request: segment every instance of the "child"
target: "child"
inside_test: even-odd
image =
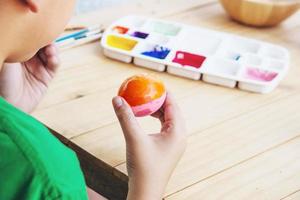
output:
[[[84,179],[76,155],[52,136],[44,126],[27,114],[33,111],[44,95],[50,82],[54,75],[59,63],[55,46],[50,44],[64,28],[71,15],[76,0],[0,0],[0,7],[0,103],[0,199],[6,200],[65,199],[75,200],[88,199],[99,199],[99,196],[87,191]],[[162,126],[160,135],[146,135],[138,124],[130,108],[125,100],[120,97],[113,98],[113,105],[125,137],[127,148],[127,166],[129,178],[129,187],[128,200],[157,200],[162,198],[167,183],[185,148],[186,143],[185,130],[181,114],[172,96],[168,95],[162,110],[152,115],[161,121]]]

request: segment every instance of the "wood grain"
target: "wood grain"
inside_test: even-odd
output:
[[[232,21],[228,18],[220,5],[215,1],[190,1],[176,0],[171,7],[169,1],[148,1],[142,4],[127,5],[92,13],[84,16],[75,17],[70,24],[93,24],[97,23],[108,24],[113,20],[125,14],[140,14],[153,15],[166,19],[255,38],[280,44],[288,48],[291,54],[291,61],[289,74],[275,91],[270,94],[264,95],[255,94],[211,85],[198,81],[193,81],[136,67],[107,59],[103,55],[99,43],[94,43],[68,50],[62,54],[62,66],[47,95],[42,103],[33,115],[53,130],[62,141],[77,152],[82,164],[88,184],[95,190],[112,199],[124,199],[127,191],[126,183],[127,179],[125,163],[125,144],[122,133],[111,105],[111,99],[117,92],[119,86],[124,79],[131,75],[144,72],[153,73],[161,78],[166,84],[168,89],[173,92],[183,112],[188,125],[189,137],[189,143],[187,151],[177,168],[166,190],[166,199],[199,199],[203,194],[203,199],[219,199],[223,197],[229,199],[282,199],[296,199],[299,195],[299,167],[300,101],[300,41],[298,36],[300,35],[299,12],[277,28],[260,29],[243,26]],[[147,132],[152,133],[159,130],[159,123],[151,118],[138,119]],[[114,193],[113,187],[118,187],[119,191]],[[273,187],[282,188],[277,191]]]
[[[298,190],[281,199],[282,200],[299,200],[300,198],[300,190]]]
[[[283,143],[270,150],[263,153],[250,160],[247,162],[225,171],[211,178],[175,194],[165,199],[179,200],[186,199],[192,200],[205,199],[265,199],[263,200],[270,199],[270,200],[283,198],[288,193],[292,193],[300,187],[300,163],[299,161],[300,157],[299,153],[300,149],[300,135],[291,140]]]

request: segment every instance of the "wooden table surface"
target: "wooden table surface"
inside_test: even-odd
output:
[[[129,14],[142,14],[233,33],[276,43],[288,48],[291,55],[290,71],[288,75],[276,90],[269,94],[263,95],[215,86],[198,81],[187,80],[164,73],[158,73],[105,58],[102,53],[99,42],[68,50],[62,53],[62,65],[46,97],[33,115],[51,129],[67,145],[74,149],[78,154],[89,186],[111,199],[124,199],[127,191],[127,183],[124,139],[111,105],[111,100],[123,80],[134,74],[146,72],[158,75],[174,94],[184,114],[188,127],[189,136],[187,150],[170,181],[165,194],[166,200],[231,199],[229,200],[246,199],[276,199],[293,200],[300,199],[300,36],[300,16],[299,12],[280,26],[273,28],[265,28],[259,29],[243,26],[230,20],[216,0],[174,0],[170,1],[148,0],[140,3],[107,9],[74,18],[70,24],[102,24],[107,25],[119,17]],[[138,119],[144,128],[150,133],[158,131],[160,123],[150,118]]]

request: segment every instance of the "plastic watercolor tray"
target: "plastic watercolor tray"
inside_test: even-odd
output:
[[[289,52],[284,48],[280,46],[227,33],[210,30],[162,20],[153,19],[137,16],[128,16],[118,20],[109,27],[105,32],[101,42],[105,56],[128,63],[133,62],[135,65],[159,71],[165,71],[171,74],[196,80],[202,80],[209,83],[220,85],[232,88],[236,87],[244,90],[261,93],[266,93],[273,90],[287,73],[289,64]]]

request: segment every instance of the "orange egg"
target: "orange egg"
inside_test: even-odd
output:
[[[166,90],[164,84],[159,80],[149,75],[136,75],[131,77],[124,81],[119,90],[118,95],[124,98],[128,103],[131,107],[135,115],[139,117],[153,114],[155,112],[160,109],[164,102],[166,97]]]

